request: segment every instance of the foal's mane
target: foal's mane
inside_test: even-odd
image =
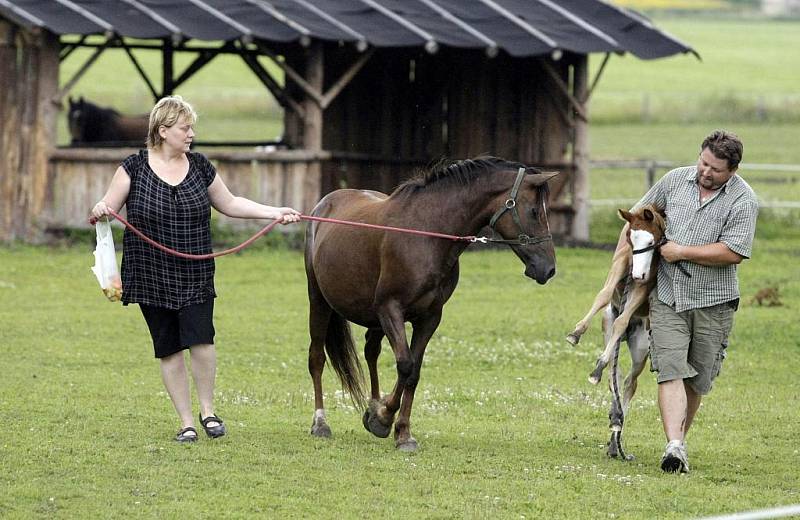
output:
[[[491,156],[482,156],[473,159],[469,159],[452,162],[445,160],[441,160],[429,170],[421,170],[414,176],[401,184],[395,189],[394,194],[402,194],[409,195],[426,188],[434,188],[445,189],[454,185],[466,185],[483,176],[502,170],[512,170],[516,171],[520,168],[525,168],[527,173],[541,173],[537,168],[528,167],[523,164]]]

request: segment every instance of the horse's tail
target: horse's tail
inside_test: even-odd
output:
[[[343,386],[347,391],[356,406],[362,409],[366,407],[364,391],[364,378],[362,369],[359,362],[349,323],[341,316],[334,311],[330,317],[325,342],[325,349],[330,362],[338,376]]]

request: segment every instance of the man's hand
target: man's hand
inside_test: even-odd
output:
[[[659,250],[662,258],[667,262],[672,263],[683,260],[686,260],[686,257],[684,253],[684,247],[672,241],[668,241],[661,246]]]

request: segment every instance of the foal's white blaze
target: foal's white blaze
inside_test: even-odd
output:
[[[653,253],[652,249],[649,251],[633,255],[632,278],[637,281],[644,281],[648,279]],[[652,233],[644,230],[632,230],[630,237],[634,251],[648,247],[654,244],[654,237]]]

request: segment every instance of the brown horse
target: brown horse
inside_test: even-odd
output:
[[[125,116],[111,108],[100,107],[80,97],[77,101],[70,97],[69,102],[68,122],[73,146],[89,144],[93,146],[143,146],[148,132],[149,116]]]
[[[605,308],[603,319],[605,348],[588,380],[593,384],[599,383],[603,371],[613,356],[612,376],[609,382],[613,397],[609,416],[612,435],[608,451],[609,457],[625,457],[621,442],[624,417],[637,387],[637,380],[643,369],[649,353],[649,308],[648,297],[656,282],[656,275],[659,258],[657,250],[664,237],[665,221],[663,212],[651,205],[647,205],[632,212],[618,210],[621,217],[630,223],[625,245],[615,253],[605,284],[596,297],[590,310],[567,337],[567,341],[575,346],[588,328],[592,318],[601,308]],[[624,335],[631,355],[631,370],[624,382],[624,391],[621,399],[619,392],[621,377],[617,370],[617,359],[620,343]]]
[[[305,259],[310,305],[310,329],[309,368],[315,393],[315,410],[311,433],[324,438],[331,435],[323,407],[322,373],[327,355],[335,371],[355,402],[364,408],[363,376],[347,321],[367,327],[365,353],[371,387],[369,403],[362,419],[366,429],[378,437],[388,437],[393,423],[396,446],[403,451],[414,451],[418,444],[411,434],[410,415],[426,346],[440,323],[443,307],[454,291],[459,278],[459,257],[469,244],[459,241],[315,222],[306,230]],[[555,274],[555,255],[546,214],[547,182],[556,172],[544,173],[520,164],[490,157],[442,165],[399,186],[391,195],[365,190],[337,190],[324,197],[311,212],[315,216],[437,232],[470,237],[488,224],[508,244],[525,265],[525,275],[543,284]],[[395,356],[397,379],[391,393],[381,398],[377,365],[383,337],[387,337]],[[410,347],[405,332],[405,323],[410,321],[413,331]]]

